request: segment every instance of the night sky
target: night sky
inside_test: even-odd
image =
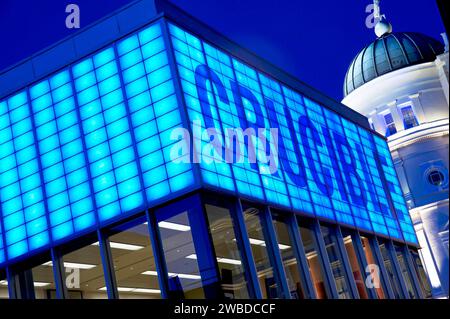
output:
[[[328,95],[338,100],[342,100],[342,84],[348,66],[358,51],[375,38],[373,31],[366,28],[365,21],[368,14],[364,10],[372,0],[228,0],[171,0],[176,4],[213,28]],[[127,3],[131,0],[0,0],[0,71],[74,32],[65,28],[65,6],[70,3],[79,4],[81,12],[81,27],[86,26],[90,23]],[[439,39],[444,29],[435,0],[383,0],[382,10],[393,25],[395,31],[412,31],[421,32]]]

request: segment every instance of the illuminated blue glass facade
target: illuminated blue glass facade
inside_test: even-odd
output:
[[[386,143],[383,139],[273,78],[171,23],[161,20],[115,42],[0,101],[0,265],[65,242],[201,187],[234,194],[240,197],[331,221],[413,244],[417,242]],[[223,161],[202,161],[198,165],[174,160],[171,150],[178,141],[171,136],[175,128],[187,128],[191,132],[195,131],[194,121],[200,121],[203,128],[214,127],[222,132],[227,128],[253,128],[278,129],[277,172],[270,174],[268,165],[261,163],[227,163]],[[192,142],[194,149],[210,143],[208,136]],[[263,151],[260,143],[256,143],[259,151]]]
[[[174,164],[170,159],[171,141],[169,137],[172,128],[183,126],[160,24],[157,23],[109,47],[30,87],[26,90],[1,101],[0,181],[1,207],[4,235],[0,244],[0,262],[5,262],[5,251],[10,260],[97,227],[103,223],[137,211],[141,211],[162,198],[172,195],[194,184],[194,174],[190,164]]]
[[[354,226],[364,231],[371,231],[416,244],[414,231],[400,190],[386,142],[381,138],[335,113],[209,44],[175,26],[170,24],[171,38],[190,121],[201,120],[203,127],[215,127],[221,129],[228,127],[278,128],[280,137],[278,143],[279,171],[275,174],[257,174],[267,171],[268,167],[253,167],[247,163],[222,163],[200,164],[202,180],[206,185],[232,191],[241,196],[261,201],[273,205],[282,206],[314,216],[335,220],[340,223]],[[201,143],[210,143],[207,136]]]

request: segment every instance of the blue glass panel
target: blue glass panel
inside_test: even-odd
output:
[[[67,84],[65,85],[53,90],[52,93],[52,99],[54,103],[60,102],[61,101],[71,96],[72,92],[71,84]]]
[[[139,46],[139,42],[138,37],[139,36],[135,35],[119,43],[117,47],[117,52],[118,50],[119,55],[122,55],[137,48]]]
[[[73,232],[73,226],[72,222],[67,222],[65,223],[64,223],[54,227],[53,230],[52,234],[53,236],[53,240],[59,240],[64,238],[72,234]]]
[[[115,58],[113,48],[108,48],[99,53],[95,55],[94,54],[93,61],[96,68],[97,68],[109,62]]]
[[[50,78],[50,83],[51,87],[53,90],[69,82],[70,80],[70,78],[69,71],[66,70],[55,75]]]
[[[138,34],[141,45],[147,43],[156,38],[160,36],[161,36],[161,28],[159,24],[155,24],[145,29]]]
[[[80,231],[89,228],[95,224],[95,218],[93,214],[92,213],[88,213],[88,214],[83,215],[74,219],[74,225],[75,231]]]

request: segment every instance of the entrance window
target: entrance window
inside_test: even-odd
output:
[[[191,221],[188,210],[172,215],[158,212],[157,217],[159,233],[162,243],[168,273],[167,276],[169,284],[170,297],[175,298],[183,298],[190,299],[205,298],[205,295],[202,284],[202,279],[194,242],[194,238],[191,227]]]
[[[161,294],[159,286],[157,273],[148,231],[148,224],[142,219],[113,229],[114,235],[109,236],[109,243],[114,266],[115,276],[118,288],[119,298],[148,299],[160,298]]]
[[[0,299],[7,299],[9,298],[8,283],[6,279],[6,272],[4,272],[0,270]]]
[[[419,255],[417,251],[411,249],[410,252],[415,270],[424,296],[426,298],[431,298],[432,296],[432,292],[430,284],[426,273],[422,263]]]
[[[247,231],[256,268],[263,298],[267,299],[280,298],[283,296],[280,285],[278,284],[270,261],[269,252],[267,248],[267,243],[265,239],[263,225],[259,210],[254,208],[248,207],[249,208],[244,207],[244,217]]]
[[[415,290],[413,286],[413,280],[410,273],[409,268],[407,264],[406,257],[404,253],[403,247],[397,246],[399,245],[394,245],[395,250],[398,263],[400,267],[401,272],[409,295],[409,298],[413,299],[417,299],[418,297]]]
[[[365,277],[365,273],[360,264],[358,260],[357,252],[354,246],[354,243],[351,234],[343,230],[343,236],[344,244],[350,264],[352,271],[353,276],[358,290],[359,296],[362,299],[368,299],[369,297],[368,293],[366,289]]]
[[[209,231],[211,235],[213,245],[221,280],[221,285],[223,296],[230,299],[245,299],[249,297],[241,256],[238,248],[233,221],[231,217],[229,209],[227,208],[206,204],[205,207],[209,224]]]
[[[312,226],[305,222],[299,221],[299,229],[304,247],[305,254],[307,259],[309,270],[315,291],[317,299],[327,299],[331,297],[329,296],[324,278],[322,259],[320,252],[317,246],[317,241],[314,230],[313,231]]]
[[[368,269],[366,269],[366,273],[371,273],[371,283],[376,292],[378,299],[386,299],[386,296],[384,292],[381,280],[379,266],[375,256],[372,250],[369,239],[367,237],[361,236],[361,241],[367,262],[368,266]]]
[[[107,295],[104,277],[103,267],[98,242],[91,244],[66,254],[62,258],[64,263],[65,281],[69,299],[106,299]]]
[[[244,272],[233,223],[229,209],[211,205],[202,206],[201,197],[196,195],[156,211],[156,218],[168,273],[169,289],[169,297],[181,299],[194,298],[206,298],[210,299],[225,298],[249,298]]]
[[[340,251],[337,238],[335,234],[335,229],[325,226],[321,226],[321,230],[327,253],[336,287],[338,293],[339,299],[348,299],[352,298],[349,288],[348,279],[346,275],[343,263],[343,257]]]
[[[402,299],[403,297],[401,293],[400,286],[399,282],[394,270],[394,266],[389,252],[385,244],[380,242],[379,246],[380,250],[383,260],[385,268],[387,272],[388,278],[390,283],[396,299]]]
[[[298,299],[305,299],[304,288],[302,287],[298,263],[294,253],[294,247],[292,242],[288,224],[279,214],[273,214],[272,216],[274,228],[276,233],[278,245],[282,259],[287,281],[291,296],[291,298]]]
[[[52,263],[53,262],[49,261],[42,264],[33,268],[32,267],[32,272],[33,282],[35,293],[35,299],[54,299],[56,296],[56,290],[54,280]]]

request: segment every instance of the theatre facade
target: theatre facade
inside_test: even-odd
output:
[[[342,298],[405,299],[430,297],[430,287],[418,255],[418,244],[385,138],[371,129],[365,117],[329,98],[217,33],[177,8],[162,1],[135,1],[70,37],[0,73],[0,298],[40,299],[45,298]]]

